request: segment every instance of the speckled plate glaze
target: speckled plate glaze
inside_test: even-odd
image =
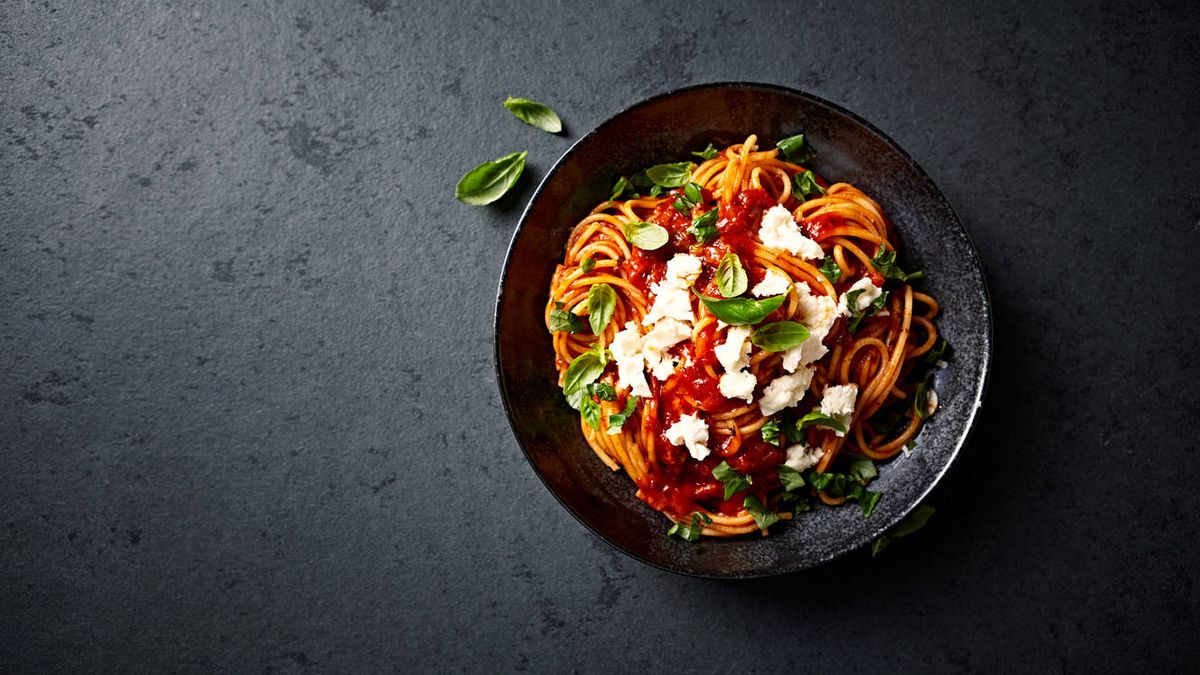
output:
[[[833,559],[877,538],[919,504],[943,476],[966,441],[984,394],[991,355],[991,312],[984,276],[968,234],[937,187],[909,155],[873,126],[843,108],[809,94],[777,86],[745,83],[722,83],[690,87],[656,96],[624,109],[579,140],[554,166],[532,197],[512,238],[499,286],[495,324],[495,358],[501,396],[514,432],[535,472],[569,512],[594,533],[618,549],[646,563],[672,572],[716,578],[747,578],[792,573]],[[940,299],[939,329],[954,348],[950,366],[934,376],[941,406],[919,435],[915,452],[884,464],[873,487],[886,493],[869,520],[856,507],[819,509],[771,529],[770,536],[684,542],[664,536],[670,521],[635,498],[635,487],[623,472],[610,472],[587,446],[580,432],[578,413],[567,406],[557,385],[550,336],[542,322],[549,282],[573,226],[604,198],[617,177],[657,163],[690,159],[689,151],[739,142],[753,132],[762,146],[803,131],[820,153],[813,167],[828,180],[851,182],[880,202],[899,233],[905,269],[923,269],[928,277],[918,285]]]

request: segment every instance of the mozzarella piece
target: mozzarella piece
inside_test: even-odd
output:
[[[720,378],[718,384],[719,391],[727,398],[741,398],[748,403],[753,400],[753,391],[757,383],[755,375],[743,371],[749,364],[751,327],[747,326],[734,326],[727,329],[725,342],[714,348],[714,353],[726,372]]]
[[[786,408],[796,405],[804,396],[808,389],[815,369],[811,367],[800,367],[795,373],[778,377],[767,385],[760,400],[760,408],[763,415],[770,416]]]
[[[700,275],[701,269],[701,258],[683,253],[677,253],[667,264],[664,281],[668,281],[670,285],[686,289],[692,286]]]
[[[774,269],[768,269],[764,279],[751,289],[751,293],[757,297],[767,297],[776,296],[787,292],[792,286],[791,280],[784,274]]]
[[[838,316],[837,306],[833,299],[825,295],[817,296],[812,293],[807,283],[799,282],[795,286],[799,302],[799,321],[808,328],[810,335],[803,343],[783,352],[783,367],[789,372],[794,372],[799,365],[808,365],[825,356],[829,351],[823,343]]]
[[[677,362],[665,353],[669,348],[691,336],[692,332],[691,326],[686,323],[673,319],[667,318],[657,323],[653,329],[643,337],[642,350],[642,355],[647,366],[658,380],[665,380],[673,373]]]
[[[926,406],[926,416],[932,415],[938,409],[938,399],[937,392],[931,388],[927,391]]]
[[[721,394],[729,399],[740,398],[748,403],[752,402],[754,390],[757,384],[757,380],[754,374],[744,371],[722,373],[718,383],[718,388]]]
[[[633,395],[646,397],[651,395],[644,371],[645,361],[642,355],[643,345],[643,339],[634,323],[628,322],[623,330],[617,332],[609,346],[617,365],[619,387],[628,387]]]
[[[643,320],[643,325],[650,326],[665,318],[673,319],[690,323],[694,321],[694,313],[692,308],[691,295],[687,289],[668,285],[664,281],[652,286],[651,291],[654,295],[654,302],[651,308]]]
[[[709,435],[708,425],[695,414],[682,416],[677,422],[667,428],[665,434],[667,441],[677,446],[685,445],[693,459],[702,460],[709,455],[709,450],[706,445]]]
[[[803,444],[796,444],[787,448],[786,455],[785,465],[799,471],[804,471],[817,465],[823,456],[823,450],[819,447],[808,447]]]
[[[849,430],[854,410],[858,389],[857,384],[849,384],[845,385],[837,385],[826,387],[820,408],[821,412],[836,419]],[[839,438],[845,435],[841,432],[834,431]]]
[[[861,313],[876,299],[883,293],[881,287],[875,285],[869,277],[863,277],[856,282],[839,298],[838,311],[839,316],[848,317],[851,313],[847,303],[848,294],[855,291],[864,291],[856,297],[855,308],[855,313]]]
[[[824,257],[824,252],[818,243],[805,236],[795,221],[790,211],[781,205],[776,205],[767,210],[764,214],[759,228],[759,239],[766,247],[779,250],[785,250],[806,259],[819,259]]]

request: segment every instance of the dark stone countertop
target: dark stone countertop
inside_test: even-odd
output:
[[[753,10],[702,2],[668,10],[630,4],[373,2],[350,3],[4,3],[0,10],[0,650],[0,671],[579,671],[659,669],[892,672],[1179,672],[1200,663],[1197,517],[1200,313],[1194,269],[1200,233],[1200,12],[1192,5],[949,2],[844,8],[830,3],[784,3]],[[497,277],[523,198],[572,140],[630,102],[680,85],[719,80],[769,81],[810,91],[856,111],[894,137],[938,182],[970,230],[989,276],[996,317],[996,363],[989,396],[975,438],[933,501],[940,510],[925,530],[873,560],[861,553],[799,576],[746,583],[711,582],[657,572],[606,547],[570,518],[528,468],[502,414],[492,370],[491,325]],[[529,180],[505,208],[469,208],[451,199],[456,179],[473,164],[521,148],[530,150]],[[499,105],[507,94],[544,100],[562,113],[570,136],[553,137],[517,123]]]

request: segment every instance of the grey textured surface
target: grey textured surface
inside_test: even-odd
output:
[[[1195,440],[1200,429],[1194,260],[1200,237],[1200,15],[1194,5],[1107,3],[1086,8],[970,2],[842,8],[820,3],[656,10],[636,4],[598,6],[371,2],[355,4],[0,3],[0,670],[370,671],[584,671],[678,667],[716,671],[836,668],[933,672],[1181,670],[1200,662]],[[498,104],[510,93],[553,103],[574,137],[634,100],[684,83],[754,79],[804,88],[856,111],[894,137],[934,177],[972,233],[989,276],[996,316],[996,369],[978,434],[935,499],[939,512],[926,530],[873,560],[858,555],[796,577],[745,584],[673,577],[626,558],[585,532],[541,487],[510,436],[491,376],[490,320],[500,263],[521,199],[479,210],[452,201],[453,182],[477,161],[528,147],[535,180],[569,143],[514,122]]]

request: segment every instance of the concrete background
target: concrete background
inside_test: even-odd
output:
[[[1141,672],[1200,664],[1196,498],[1200,392],[1196,251],[1200,243],[1200,13],[1192,3],[894,3],[848,7],[822,2],[732,3],[413,3],[367,0],[357,3],[0,3],[0,671],[512,672],[680,671]],[[663,574],[607,548],[568,516],[527,467],[502,414],[492,370],[491,316],[503,252],[530,187],[577,136],[633,101],[680,85],[718,80],[766,81],[808,90],[856,111],[894,137],[937,181],[971,231],[989,277],[996,312],[997,364],[977,435],[933,501],[940,510],[925,530],[873,560],[861,553],[796,577],[726,584]],[[531,156],[521,194],[500,207],[468,208],[452,199],[454,182],[475,163],[524,148]],[[514,121],[499,103],[510,94],[550,103],[566,121],[568,138],[550,136]]]

